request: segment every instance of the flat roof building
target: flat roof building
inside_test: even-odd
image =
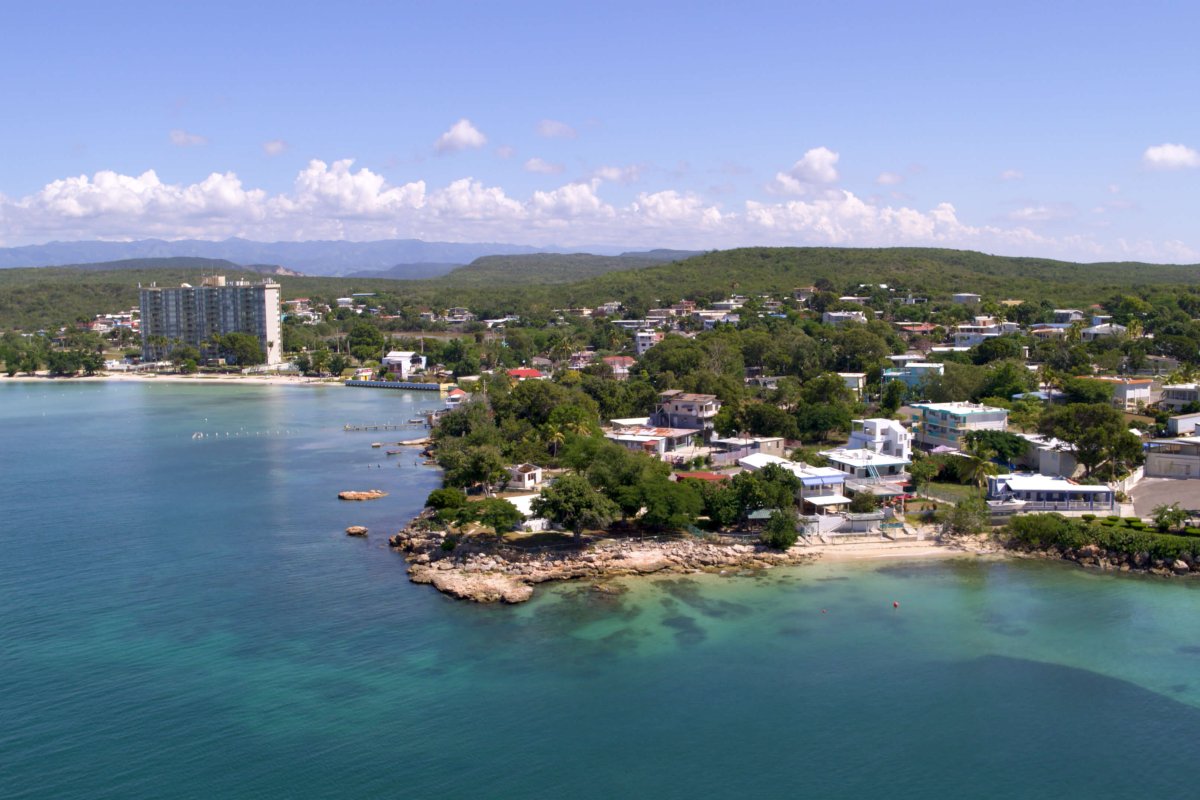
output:
[[[280,284],[270,281],[254,283],[243,280],[227,282],[224,276],[211,276],[203,279],[201,286],[182,285],[178,287],[140,287],[141,329],[143,341],[143,359],[158,360],[167,356],[175,342],[206,350],[213,337],[233,333],[245,333],[257,337],[268,365],[282,363]]]

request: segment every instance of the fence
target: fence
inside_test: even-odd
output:
[[[1121,480],[1108,483],[1109,487],[1116,491],[1127,493],[1137,485],[1144,477],[1145,471],[1143,466],[1138,466],[1132,473]]]

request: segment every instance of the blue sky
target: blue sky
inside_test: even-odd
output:
[[[0,91],[0,245],[87,238],[417,238],[569,245],[720,247],[749,244],[938,245],[1086,260],[1200,261],[1200,235],[1194,223],[1200,191],[1197,9],[1155,4],[785,3],[211,3],[177,6],[161,3],[49,3],[6,10]]]

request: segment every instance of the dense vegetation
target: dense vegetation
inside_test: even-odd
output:
[[[1141,554],[1151,559],[1170,560],[1181,558],[1192,560],[1200,557],[1200,536],[1167,534],[1151,530],[1138,520],[1119,521],[1114,518],[1102,521],[1067,518],[1056,514],[1029,514],[1013,517],[1006,529],[1012,545],[1025,549],[1069,551],[1092,545],[1108,551],[1130,556]]]

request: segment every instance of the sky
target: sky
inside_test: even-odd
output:
[[[938,246],[1086,261],[1200,262],[1200,50],[1195,43],[1200,4],[1104,3],[687,2],[80,3],[49,1],[8,6],[0,58],[0,247],[60,240],[165,238],[285,240],[410,238],[550,246],[720,248],[749,245]]]

